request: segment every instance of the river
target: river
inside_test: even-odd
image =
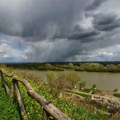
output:
[[[76,73],[80,76],[81,80],[81,81],[85,81],[87,89],[88,88],[89,88],[94,84],[96,84],[97,88],[103,90],[112,90],[116,89],[120,90],[120,73],[108,73],[104,72],[106,73],[102,72],[80,72],[76,71]],[[34,72],[31,70],[26,70],[30,72],[29,73],[39,76],[40,75],[45,82],[47,78],[46,77],[46,71],[40,71],[34,70]],[[66,72],[72,72],[70,71],[63,71]],[[58,71],[55,72],[58,73]]]
[[[112,90],[116,89],[120,90],[120,73],[111,73],[97,72],[76,72],[79,76],[81,79],[81,81],[85,81],[87,89],[88,88],[89,88],[94,84],[96,84],[97,88],[103,90]],[[42,72],[42,75],[45,75],[46,72]],[[68,71],[66,72],[70,72],[72,71]]]
[[[94,84],[96,84],[97,88],[103,90],[112,90],[116,89],[120,90],[120,73],[109,73],[95,72],[77,72],[77,73],[81,78],[81,80],[86,82],[86,87],[90,87]]]

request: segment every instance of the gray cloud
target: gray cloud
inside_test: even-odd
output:
[[[26,54],[27,57],[28,55],[28,60],[33,61],[40,61],[38,60],[46,62],[47,61],[53,62],[56,61],[68,61],[68,59],[76,55],[79,55],[79,53],[81,49],[81,45],[80,41],[79,43],[76,41],[69,41],[65,39],[60,39],[62,40],[53,41],[55,42],[47,41],[41,41],[36,43],[38,44],[30,43],[29,45],[29,49],[30,49]]]
[[[87,11],[94,10],[104,3],[105,2],[109,0],[95,0],[89,5],[88,5],[86,9]]]
[[[78,55],[81,55],[83,50],[82,49],[82,44],[80,42],[74,41],[70,41],[63,39],[62,41],[60,38],[60,40],[52,42],[44,41],[38,42],[36,46],[36,44],[33,45],[32,43],[29,47],[30,50],[27,53],[26,51],[26,56],[28,57],[27,61],[38,62],[36,61],[48,62],[46,61],[52,62],[56,62],[54,61],[60,62],[64,62],[69,60],[73,60],[74,57]]]
[[[94,19],[93,23],[96,29],[102,31],[110,31],[120,27],[120,17],[118,17],[118,15],[111,13],[107,14],[97,14],[94,18]]]
[[[34,37],[38,36],[39,38],[40,39],[48,37],[50,37],[55,34],[55,35],[59,35],[59,36],[70,31],[71,30],[77,16],[81,14],[82,10],[86,7],[88,0],[86,0],[86,4],[84,1],[85,0],[74,0],[76,1],[70,0],[65,0],[67,1],[62,0],[58,1],[60,0],[28,0],[24,1],[22,0],[18,0],[12,4],[10,1],[6,0],[5,1],[1,0],[0,3],[0,31],[3,33],[11,35],[14,35],[26,37]]]
[[[12,61],[18,60],[20,55],[23,55],[21,61],[30,61],[34,62],[41,61],[43,62],[48,61],[70,61],[75,60],[73,61],[86,60],[97,60],[95,59],[103,60],[101,59],[107,60],[107,58],[113,58],[116,53],[118,54],[114,57],[120,59],[116,56],[120,53],[117,52],[118,50],[114,51],[114,55],[113,56],[109,56],[109,51],[112,52],[113,49],[108,47],[116,44],[120,44],[119,40],[120,38],[120,20],[119,15],[112,10],[112,13],[107,9],[107,5],[113,3],[113,0],[54,0],[14,0],[14,2],[7,0],[0,0],[0,33],[8,37],[4,40],[1,36],[0,39],[0,45],[4,45],[3,43],[7,44],[8,48],[6,51],[4,47],[0,51],[3,56],[3,59],[1,57],[0,61],[3,60],[10,59]],[[105,3],[106,7],[104,7],[108,12],[102,9],[103,3]],[[108,51],[103,48],[107,48],[111,49]],[[104,53],[104,51],[107,51],[107,54]],[[109,9],[113,9],[110,6]],[[4,53],[6,55],[4,58]],[[99,12],[99,8],[101,9]],[[99,53],[97,56],[97,52]]]
[[[98,31],[92,30],[87,30],[89,31],[84,31],[76,33],[73,34],[68,37],[68,39],[75,40],[80,40],[82,42],[90,42],[94,40],[94,37],[98,35],[100,33]]]

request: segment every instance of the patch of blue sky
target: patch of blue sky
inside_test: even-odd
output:
[[[15,49],[21,51],[25,51],[27,48],[26,44],[22,44],[18,42],[19,43],[15,42],[14,43],[12,42],[8,44],[10,45],[10,46]]]
[[[4,38],[8,35],[1,33],[0,33],[0,39],[3,38]]]
[[[19,62],[23,62],[25,60],[15,57],[5,57],[7,58],[2,58],[0,61],[0,63],[8,63]]]

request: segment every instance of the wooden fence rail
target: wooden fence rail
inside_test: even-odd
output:
[[[15,90],[17,98],[19,104],[20,112],[21,110],[21,115],[23,119],[24,120],[28,120],[27,114],[25,108],[24,102],[22,97],[20,89],[18,83],[19,85],[19,82],[23,84],[26,88],[27,92],[26,93],[37,102],[43,107],[43,120],[47,120],[51,119],[48,117],[52,116],[54,120],[71,120],[68,116],[63,113],[54,105],[50,102],[48,101],[37,93],[32,87],[29,83],[28,81],[19,79],[18,77],[6,74],[3,70],[1,70],[0,69],[1,79],[4,84],[6,92],[9,96],[11,98],[13,98],[14,92]],[[6,83],[5,77],[11,77],[12,79],[12,83],[11,87],[9,87],[7,81]]]

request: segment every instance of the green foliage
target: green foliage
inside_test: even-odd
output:
[[[79,90],[82,90],[83,89],[84,91],[86,84],[83,80],[83,82],[78,83]]]
[[[44,87],[46,86],[40,88],[34,84],[33,86],[39,94],[45,98],[50,101],[55,105],[63,112],[67,115],[73,120],[107,120],[105,119],[110,120],[109,118],[101,115],[97,113],[98,114],[95,114],[89,110],[88,111],[85,107],[76,105],[74,103],[61,99],[59,99],[51,95],[48,88]],[[25,91],[24,93],[24,99],[28,115],[30,120],[34,120],[32,119],[38,120],[42,119],[42,107],[38,106],[40,105],[38,104],[33,100],[26,95],[25,96]]]
[[[51,93],[55,96],[59,96],[59,93],[64,89],[64,85],[65,81],[64,82],[65,77],[63,73],[56,74],[56,73],[52,71],[48,71],[50,72],[47,72],[47,76],[48,86],[50,87]]]
[[[42,113],[43,115],[42,107],[38,104],[40,103],[38,103],[33,99],[30,97],[29,96],[26,91],[26,88],[21,84],[19,84],[20,88],[24,101],[24,102],[26,109],[27,115],[29,119],[30,120],[35,120],[33,119],[38,120],[42,120]],[[34,84],[32,85],[36,88]]]
[[[22,63],[18,64],[19,63],[15,64],[14,63],[12,64],[7,64],[7,66],[9,66],[13,68],[19,68],[32,70],[36,70],[45,71],[43,70],[52,71],[63,71],[67,69],[70,70],[68,69],[72,70],[70,69],[77,71],[81,71],[96,72],[120,72],[120,64],[116,63],[117,64],[111,63],[107,64],[109,63],[26,63],[20,64]],[[6,65],[1,65],[0,67],[6,67]]]
[[[80,82],[81,79],[80,78],[76,72],[69,72],[64,74],[66,74],[66,81],[67,79],[69,86],[70,84],[70,89],[73,89],[78,82]]]
[[[107,120],[105,119],[110,120],[108,117],[101,115],[97,113],[95,114],[83,106],[81,105],[77,105],[74,103],[67,100],[57,98],[57,97],[52,95],[51,93],[51,89],[53,89],[49,86],[44,85],[39,85],[40,83],[39,84],[29,80],[30,83],[35,90],[37,92],[47,100],[51,101],[55,106],[56,106],[63,112],[67,115],[73,120]],[[29,120],[42,120],[43,111],[42,110],[43,108],[34,100],[30,98],[26,91],[25,87],[21,84],[19,84],[20,89],[23,97],[26,108],[27,113]],[[56,89],[62,89],[60,88],[65,85],[62,85],[64,84],[63,82],[65,79],[65,84],[69,81],[72,81],[74,77],[75,82],[71,83],[73,86],[81,79],[77,77],[76,77],[75,73],[70,74],[66,73],[60,73],[56,74],[53,72],[49,72],[47,73],[50,81],[48,82],[51,84],[55,85],[55,82],[56,84],[57,85]],[[1,120],[10,120],[8,119],[14,120],[20,120],[18,119],[20,118],[17,115],[17,110],[15,110],[14,113],[14,115],[12,115],[13,119],[9,118],[9,112],[5,113],[4,115],[4,117],[6,113],[6,119],[0,119]],[[10,104],[10,106],[6,104],[6,107],[10,108],[11,106]],[[9,82],[11,80],[7,78]],[[60,83],[60,87],[58,86]],[[57,82],[58,80],[58,83],[56,83]],[[11,108],[10,110],[12,111]],[[14,117],[16,116],[17,116],[18,117]],[[14,118],[19,118],[16,119]],[[3,93],[2,94],[3,96]]]
[[[21,119],[19,113],[19,111],[17,109],[17,105],[10,103],[10,101],[8,101],[8,97],[6,96],[5,89],[4,90],[3,86],[0,85],[0,120],[20,120]]]
[[[60,92],[61,92],[65,89],[74,89],[75,85],[79,82],[80,82],[80,78],[77,73],[73,72],[68,73],[66,72],[62,73],[64,72],[61,73],[61,72],[56,73],[52,71],[48,71],[50,72],[47,72],[47,76],[48,86],[50,87],[51,91],[52,94],[56,96],[59,96]]]
[[[95,72],[120,72],[120,64],[116,65],[112,64],[102,65],[104,64],[94,63],[83,63],[85,64],[81,64],[80,66],[75,67],[75,70],[78,71],[82,71]]]
[[[120,98],[120,93],[114,93],[113,95],[116,97]]]
[[[74,69],[74,65],[71,63],[69,63],[68,66],[69,69]]]

